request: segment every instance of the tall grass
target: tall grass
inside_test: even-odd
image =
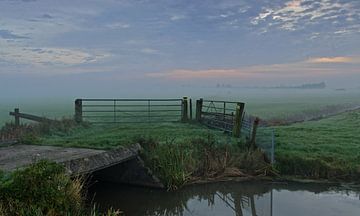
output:
[[[225,143],[220,143],[210,134],[205,138],[191,138],[178,142],[174,139],[160,142],[151,137],[143,138],[137,140],[144,149],[142,155],[146,163],[162,181],[169,190],[175,190],[187,183],[200,180],[218,179],[224,177],[242,177],[250,175],[258,175],[264,173],[258,173],[269,165],[264,160],[263,152],[257,151],[249,151],[242,142],[237,144]]]

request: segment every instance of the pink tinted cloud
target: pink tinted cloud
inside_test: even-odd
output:
[[[326,57],[312,58],[307,61],[307,62],[312,63],[350,63],[355,62],[355,59],[352,57],[336,56],[338,57]]]
[[[321,57],[317,58],[313,58],[306,61],[303,61],[291,63],[264,65],[258,65],[247,67],[228,69],[205,69],[201,70],[183,69],[179,69],[161,73],[150,73],[146,75],[149,77],[154,77],[178,80],[201,79],[219,79],[223,78],[246,79],[262,79],[278,77],[310,77],[334,75],[335,74],[358,73],[358,71],[353,68],[342,66],[342,63],[360,63],[360,62],[356,61],[357,58],[347,57]],[[329,63],[335,63],[333,64],[327,64]]]

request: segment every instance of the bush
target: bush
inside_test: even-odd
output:
[[[41,161],[23,170],[16,171],[5,178],[3,174],[0,185],[0,201],[3,212],[6,212],[6,215],[66,215],[70,213],[73,215],[81,215],[82,207],[84,202],[82,192],[82,182],[79,180],[72,181],[69,177],[64,174],[64,168],[58,164],[46,161]]]
[[[66,175],[62,166],[52,162],[43,160],[22,170],[18,170],[12,173],[8,174],[0,172],[0,215],[8,216],[58,216],[62,215],[75,216],[85,215],[100,216],[118,216],[123,213],[117,210],[110,209],[104,214],[98,212],[95,206],[91,209],[87,209],[85,203],[86,196],[83,192],[84,186],[84,181],[80,178],[72,179]]]

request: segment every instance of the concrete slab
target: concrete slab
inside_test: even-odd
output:
[[[48,159],[60,163],[71,160],[79,159],[80,158],[84,158],[95,155],[105,152],[104,150],[99,150],[79,148],[66,148],[51,146],[27,145],[10,145],[12,146],[0,147],[0,169],[6,171],[11,171],[17,168],[23,167],[41,159]]]
[[[0,147],[0,170],[9,171],[24,167],[42,159],[47,159],[61,164],[65,167],[66,173],[72,176],[92,174],[103,180],[145,186],[158,187],[162,188],[164,187],[160,180],[145,166],[138,154],[141,149],[140,144],[135,144],[128,147],[122,147],[112,150],[100,150],[80,148],[67,148],[51,146],[27,145],[13,145],[4,147]]]

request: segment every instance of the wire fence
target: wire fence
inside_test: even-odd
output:
[[[259,127],[257,131],[256,140],[256,145],[263,150],[270,161],[272,165],[275,161],[275,131],[273,128],[269,127]]]
[[[259,126],[256,131],[255,142],[256,146],[263,150],[267,157],[273,165],[275,161],[275,129],[270,127],[260,126]],[[250,142],[251,137],[253,132],[253,125],[256,117],[248,114],[244,114],[242,121],[241,136],[245,138],[246,142]]]

